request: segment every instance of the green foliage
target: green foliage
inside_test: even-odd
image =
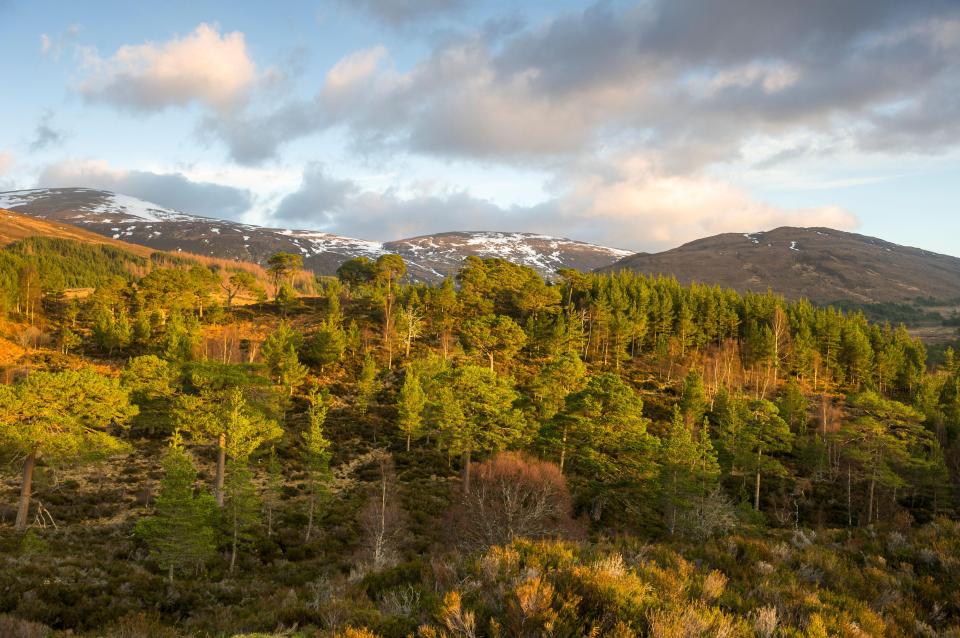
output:
[[[256,538],[256,531],[260,524],[261,502],[253,482],[253,476],[245,458],[229,463],[225,487],[225,500],[222,516],[223,525],[229,541],[231,555],[230,564],[230,572],[234,570],[237,558],[241,550],[249,547]]]
[[[218,307],[214,292],[250,298],[250,279],[158,259],[134,275],[105,278],[90,297],[75,300],[42,292],[41,274],[30,261],[18,262],[10,308],[36,324],[20,341],[37,345],[19,363],[35,371],[0,388],[4,459],[26,459],[28,432],[47,431],[36,474],[38,543],[0,534],[0,612],[96,635],[138,629],[143,634],[216,635],[298,626],[305,635],[367,625],[375,635],[782,635],[954,635],[958,626],[957,538],[956,516],[960,423],[960,364],[945,349],[936,368],[925,369],[927,350],[903,329],[872,324],[860,314],[631,274],[561,273],[556,285],[503,260],[469,259],[459,277],[435,287],[404,282],[404,263],[392,257],[346,263],[339,280],[323,279],[323,294],[280,322],[276,307]],[[121,399],[77,399],[75,379],[43,378],[76,365],[79,338],[98,368],[119,371],[120,382],[103,377]],[[156,566],[188,577],[163,586],[160,575],[130,567],[139,554],[123,515],[133,502],[149,503],[151,479],[162,478],[154,512],[135,527]],[[517,542],[477,554],[457,550],[521,536],[591,538],[585,543]],[[169,434],[179,424],[194,448],[160,454],[157,442],[141,435]],[[86,472],[73,462],[121,450],[132,453],[109,467]],[[217,498],[199,491],[190,453],[204,461],[203,481]],[[244,578],[225,578],[227,562],[214,560],[219,547]],[[301,361],[319,369],[323,385],[309,384]],[[59,353],[44,347],[42,329],[62,341]],[[282,273],[275,282],[294,299],[291,273]],[[399,434],[378,441],[376,429],[387,423]],[[143,607],[159,611],[142,623],[131,612]],[[403,369],[390,364],[406,351]]]
[[[398,427],[405,436],[406,440],[406,450],[410,450],[411,440],[419,437],[422,433],[423,423],[423,415],[427,402],[427,398],[421,387],[418,375],[409,369],[404,376],[404,383],[401,389],[398,400]]]
[[[490,371],[494,370],[495,360],[498,360],[507,367],[510,361],[521,349],[526,341],[526,336],[523,330],[513,320],[505,316],[486,315],[466,322],[461,329],[461,335],[469,349],[479,354],[489,361]]]
[[[650,421],[643,416],[643,402],[637,392],[615,374],[603,373],[589,378],[585,388],[568,396],[564,412],[558,415],[560,439],[555,445],[561,445],[560,454],[565,460],[563,467],[572,473],[575,492],[595,520],[600,520],[608,502],[626,509],[634,508],[637,498],[652,487],[649,483],[657,474],[656,451],[659,445],[658,440],[646,431]]]
[[[290,285],[293,277],[303,266],[303,257],[298,254],[280,252],[273,255],[267,259],[267,269],[276,292],[275,297],[278,304],[281,300],[281,292],[284,292],[285,297],[289,297],[292,291],[286,288],[283,284]],[[287,298],[283,301],[289,301]]]
[[[671,426],[663,440],[660,452],[660,481],[665,501],[665,517],[668,529],[672,533],[682,530],[697,504],[701,502],[717,489],[720,469],[706,426],[702,427],[696,436],[686,422],[679,407],[675,407]]]
[[[127,390],[115,379],[101,375],[88,368],[76,371],[50,372],[33,372],[12,386],[0,386],[0,438],[3,444],[17,451],[19,455],[35,455],[52,463],[67,463],[122,452],[129,447],[109,432],[112,426],[122,426],[137,413],[136,407],[130,404]]]
[[[365,358],[359,376],[357,383],[356,409],[359,416],[364,417],[367,413],[372,400],[379,391],[381,386],[378,377],[379,371],[373,356],[368,354]]]
[[[484,367],[472,365],[464,365],[441,373],[439,385],[442,389],[437,427],[444,448],[454,454],[463,454],[468,464],[473,453],[490,452],[524,444],[530,440],[532,434],[522,412],[514,406],[519,397],[509,380]]]
[[[216,526],[218,519],[217,505],[210,493],[196,492],[197,472],[191,460],[175,437],[163,460],[164,475],[161,481],[154,505],[154,514],[137,522],[135,533],[149,548],[151,557],[161,568],[167,571],[171,581],[176,572],[191,571],[196,574],[213,557],[216,550]]]
[[[292,396],[297,388],[303,384],[306,378],[308,369],[300,363],[297,352],[302,343],[302,336],[290,328],[286,322],[282,322],[277,329],[264,340],[262,348],[262,355],[272,377],[277,385],[284,389],[288,397]]]

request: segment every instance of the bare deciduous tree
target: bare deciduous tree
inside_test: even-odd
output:
[[[375,569],[382,569],[396,562],[398,548],[405,525],[404,511],[400,505],[396,487],[396,477],[392,457],[388,454],[378,455],[379,479],[367,503],[362,509],[359,516],[364,538],[361,561],[366,565]]]
[[[475,465],[475,478],[465,495],[461,515],[461,538],[469,544],[482,546],[508,543],[518,537],[541,538],[560,536],[572,529],[573,524],[570,518],[571,501],[564,477],[555,464],[528,458],[518,453],[504,452],[485,462]]]

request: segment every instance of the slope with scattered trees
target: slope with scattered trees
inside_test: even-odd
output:
[[[93,294],[67,303],[41,285],[35,304],[7,307],[11,320],[43,326],[49,341],[33,343],[0,384],[0,448],[10,470],[0,490],[0,634],[41,635],[51,630],[91,636],[231,635],[258,632],[310,636],[711,636],[956,635],[960,633],[958,491],[960,483],[960,363],[950,350],[933,366],[923,345],[900,327],[871,323],[860,313],[626,272],[595,275],[563,270],[554,284],[521,266],[497,259],[469,258],[455,279],[436,286],[404,284],[402,258],[350,259],[334,277],[297,290],[299,260],[282,254],[271,260],[272,300],[237,306],[213,268],[153,261],[148,269],[97,282]]]

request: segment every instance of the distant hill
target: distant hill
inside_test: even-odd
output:
[[[0,208],[0,247],[31,237],[44,237],[66,239],[93,244],[109,245],[139,256],[148,257],[155,251],[150,248],[117,240],[65,223],[59,223],[36,218]]]
[[[920,298],[943,300],[960,300],[960,259],[915,248],[902,246],[867,236],[825,228],[805,228],[783,227],[771,231],[745,234],[722,234],[697,240],[671,250],[654,254],[641,253],[630,256],[602,269],[610,271],[626,269],[648,274],[673,276],[683,283],[699,282],[733,288],[739,291],[765,292],[770,289],[789,298],[805,297],[819,303],[850,301],[863,304],[914,301]]]
[[[360,255],[374,259],[383,253],[398,253],[406,260],[411,277],[418,280],[435,282],[458,271],[467,256],[500,257],[534,268],[544,277],[553,277],[557,269],[568,268],[587,271],[611,264],[631,252],[571,240],[536,234],[480,231],[443,233],[388,242],[366,241],[313,230],[276,229],[194,215],[166,208],[135,198],[107,191],[82,188],[53,188],[0,193],[0,206],[37,218],[77,225],[104,236],[170,252],[182,251],[215,257],[263,263],[271,254],[282,251],[302,254],[307,268],[318,274],[333,274],[343,261]]]
[[[260,265],[233,259],[226,259],[183,252],[171,253],[105,236],[84,228],[61,222],[36,218],[0,208],[0,298],[10,296],[24,258],[33,261],[41,270],[41,280],[46,290],[61,290],[66,288],[98,286],[114,276],[139,277],[158,267],[187,267],[198,264],[216,268],[225,281],[233,271],[243,270],[252,273],[262,288],[269,288],[270,277]],[[301,289],[308,290],[313,276],[303,273],[295,282]],[[254,299],[248,295],[241,295],[237,300],[241,303]]]

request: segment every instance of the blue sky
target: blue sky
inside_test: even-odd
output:
[[[660,250],[716,232],[750,232],[782,225],[829,225],[960,256],[960,63],[960,4],[950,0],[809,0],[648,0],[641,2],[471,2],[467,0],[375,0],[263,3],[182,2],[178,3],[0,1],[0,69],[7,89],[0,126],[0,190],[56,185],[107,188],[200,214],[384,240],[446,230],[520,230],[559,235],[636,250]]]

